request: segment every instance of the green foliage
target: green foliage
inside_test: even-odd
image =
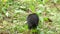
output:
[[[35,6],[31,5],[29,6],[32,11],[33,14],[35,11]]]
[[[48,18],[46,17],[45,16],[44,21],[48,21]]]
[[[31,13],[37,13],[39,17],[39,19],[40,21],[39,21],[39,24],[37,28],[37,30],[32,30],[32,32],[36,32],[36,31],[38,32],[38,34],[59,34],[60,33],[60,12],[59,12],[60,11],[60,0],[43,0],[42,2],[41,0],[0,0],[0,31],[4,30],[4,31],[9,31],[10,32],[10,34],[15,34],[16,32],[18,32],[17,34],[19,33],[19,34],[22,34],[23,32],[28,31],[28,26],[26,20],[29,13],[28,8],[30,11],[33,11]],[[45,21],[48,21],[48,18],[50,18],[53,22],[45,22]],[[38,30],[38,31],[37,31]]]

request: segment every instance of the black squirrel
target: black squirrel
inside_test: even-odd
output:
[[[31,13],[33,14],[29,14],[27,18],[28,28],[29,29],[36,29],[38,25],[39,19],[38,15],[35,13]]]

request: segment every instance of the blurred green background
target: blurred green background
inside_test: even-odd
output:
[[[27,20],[26,22],[27,16],[31,13],[37,13],[39,17],[39,24],[37,28],[38,30],[38,34],[60,34],[60,0],[0,0],[0,34],[2,33],[5,34],[5,33],[8,34],[8,33],[13,34],[21,34],[25,33],[23,34],[27,33],[24,31],[28,31],[28,26],[27,28],[28,24],[27,26]],[[50,22],[51,19],[52,22]],[[28,34],[29,34],[29,33],[28,32]]]

